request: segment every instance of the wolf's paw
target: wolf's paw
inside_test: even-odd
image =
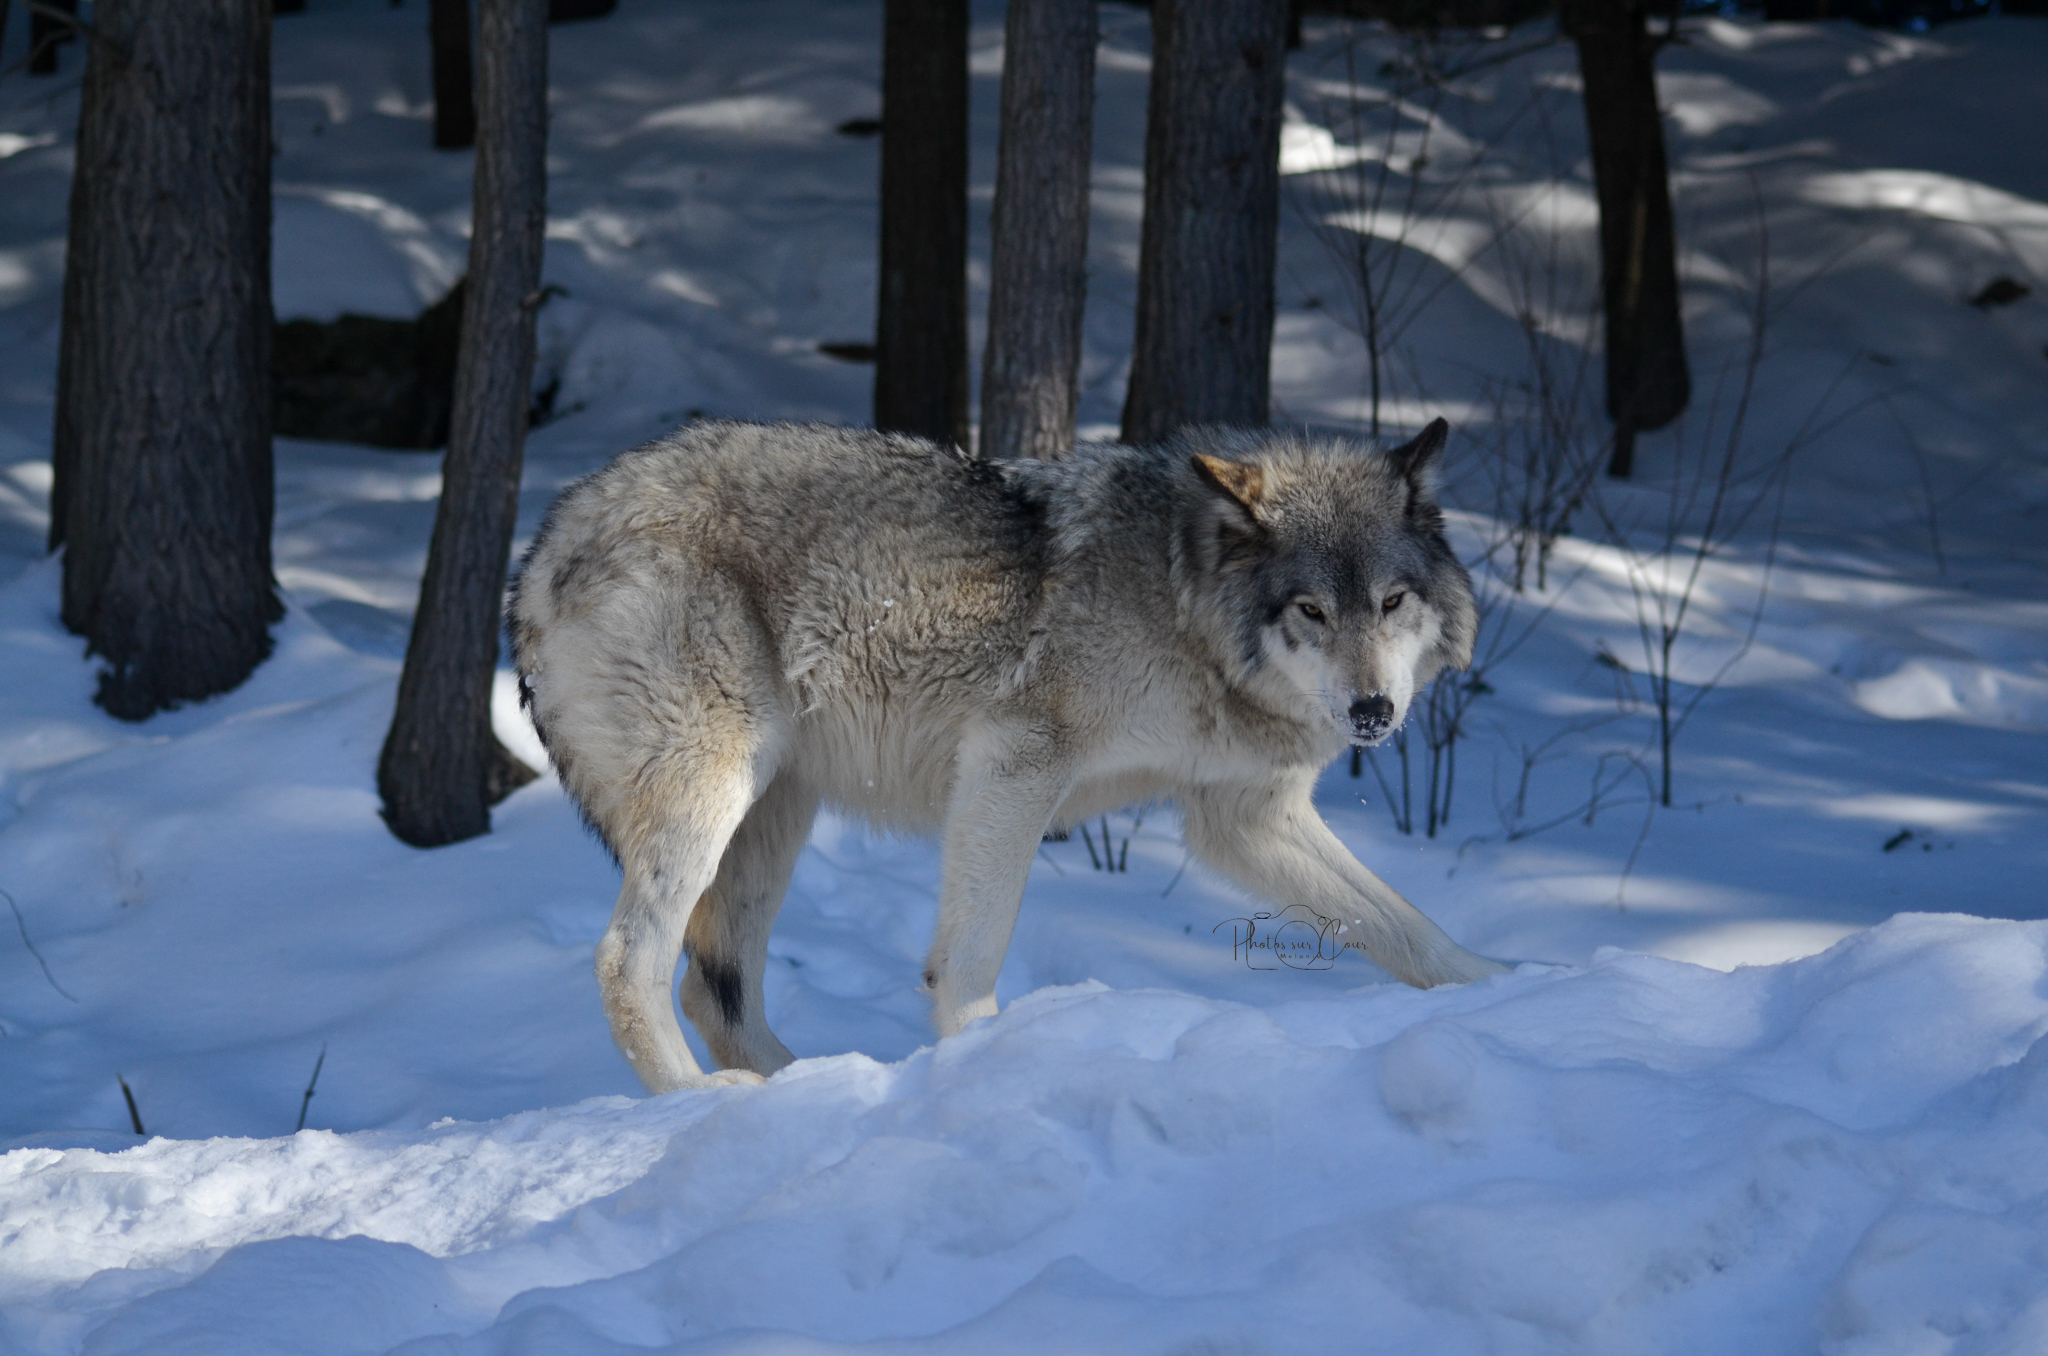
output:
[[[1440,958],[1438,974],[1422,987],[1436,987],[1440,985],[1470,983],[1496,975],[1513,973],[1513,966],[1475,953],[1464,952],[1458,956]]]
[[[760,1074],[746,1069],[724,1069],[710,1072],[678,1076],[666,1086],[651,1089],[657,1095],[680,1091],[701,1090],[762,1084],[767,1080]]]
[[[748,1069],[724,1069],[701,1075],[703,1087],[741,1086],[759,1085],[767,1081],[763,1075]]]

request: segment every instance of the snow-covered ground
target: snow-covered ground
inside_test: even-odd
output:
[[[40,554],[77,49],[58,80],[0,77],[0,892],[0,1352],[816,1352],[862,1343],[907,1350],[2021,1353],[2048,1349],[2047,932],[2048,687],[2048,157],[2048,21],[1984,20],[1924,37],[1707,18],[1662,59],[1698,398],[1683,428],[1644,439],[1640,480],[1602,492],[1634,555],[1583,513],[1541,593],[1496,597],[1521,645],[1487,672],[1440,836],[1398,833],[1378,779],[1331,769],[1320,805],[1360,855],[1469,946],[1530,964],[1462,991],[1410,992],[1347,952],[1325,967],[1268,969],[1232,942],[1255,905],[1185,861],[1170,806],[1109,819],[1124,872],[1094,870],[1095,841],[1046,845],[1000,985],[1001,1017],[934,1047],[915,981],[935,916],[933,851],[821,819],[771,945],[770,1017],[801,1061],[764,1087],[646,1099],[609,1040],[589,969],[616,877],[550,778],[500,805],[489,838],[420,853],[382,830],[372,783],[439,481],[432,456],[281,442],[276,557],[290,609],[273,659],[234,695],[128,727],[91,707],[92,667],[56,622],[58,566]],[[542,364],[568,414],[533,434],[521,532],[563,484],[627,444],[695,415],[864,419],[870,371],[816,351],[871,330],[876,146],[833,128],[877,112],[878,7],[816,0],[626,1],[611,19],[554,29],[550,225]],[[1549,289],[1546,352],[1569,352],[1594,229],[1570,50],[1554,47],[1467,75],[1437,110],[1429,182],[1465,184],[1408,232],[1417,307],[1387,411],[1395,424],[1454,418],[1454,534],[1469,555],[1498,535],[1481,455],[1527,371],[1520,311],[1532,277]],[[277,24],[277,298],[281,316],[413,312],[462,270],[469,157],[430,151],[423,8],[321,0]],[[1774,547],[1768,505],[1704,568],[1676,672],[1699,680],[1734,654],[1768,582],[1755,641],[1678,737],[1675,809],[1652,809],[1636,584],[1671,484],[1732,414],[1751,298],[1767,273],[1771,308],[1742,466],[1752,472],[1799,440]],[[1341,136],[1344,29],[1313,22],[1291,77],[1275,396],[1287,419],[1355,428],[1366,382],[1345,278],[1316,234],[1318,167],[1379,154]],[[1083,424],[1113,429],[1129,346],[1141,183],[1146,15],[1105,7]],[[976,5],[976,200],[991,182],[1001,8]],[[2007,307],[1966,304],[2000,275],[2035,289]],[[507,702],[504,737],[539,757]],[[131,1134],[123,1078],[152,1137]]]

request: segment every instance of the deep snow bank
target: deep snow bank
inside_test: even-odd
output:
[[[887,1348],[993,1351],[1110,1350],[1757,1352],[2038,1351],[2048,1339],[2048,1041],[2048,924],[1905,915],[1809,960],[1724,973],[1612,951],[1582,970],[1538,967],[1462,990],[1419,993],[1385,985],[1261,1010],[1183,995],[1077,986],[1035,993],[966,1035],[888,1066],[854,1055],[801,1062],[763,1088],[599,1101],[482,1124],[263,1140],[157,1141],[120,1153],[28,1147],[0,1158],[0,1292],[11,1349],[26,1352],[380,1352],[428,1336],[414,1351],[821,1350],[887,1338]]]

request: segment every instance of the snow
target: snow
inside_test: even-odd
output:
[[[275,557],[289,609],[272,659],[238,692],[130,727],[92,707],[93,667],[56,621],[59,565],[41,554],[77,48],[57,81],[0,77],[0,949],[0,1352],[1048,1351],[2020,1353],[2048,1348],[2048,898],[2047,439],[2048,163],[2018,150],[2013,129],[2048,124],[2048,24],[1995,18],[1920,36],[1709,17],[1662,55],[1697,395],[1685,427],[1643,439],[1639,481],[1604,491],[1624,546],[1585,520],[1556,546],[1545,592],[1490,591],[1523,642],[1485,674],[1445,833],[1402,835],[1376,776],[1326,775],[1319,807],[1360,857],[1476,950],[1523,962],[1511,976],[1427,994],[1396,986],[1353,952],[1296,968],[1232,943],[1261,907],[1187,862],[1170,806],[1109,817],[1124,872],[1091,868],[1105,827],[1040,853],[990,1022],[934,1045],[916,976],[936,918],[934,851],[821,817],[772,942],[767,1007],[799,1062],[764,1086],[646,1098],[608,1036],[589,968],[617,877],[550,777],[499,805],[489,837],[421,853],[383,830],[372,785],[440,482],[434,457],[281,440]],[[878,8],[803,0],[682,6],[627,0],[611,18],[553,29],[551,186],[541,364],[564,414],[530,440],[521,538],[568,479],[692,414],[862,420],[871,372],[817,351],[871,331],[876,145],[832,129],[877,112]],[[1583,338],[1594,222],[1569,50],[1550,48],[1466,77],[1435,114],[1434,148],[1485,149],[1484,171],[1409,234],[1417,310],[1383,414],[1397,428],[1451,415],[1453,543],[1474,558],[1499,534],[1479,455],[1526,366],[1525,276],[1495,223],[1512,215],[1555,262],[1538,320],[1557,353]],[[415,312],[461,273],[470,158],[431,151],[423,10],[372,0],[322,0],[277,22],[277,300],[281,316]],[[1775,535],[1763,512],[1704,565],[1673,666],[1682,690],[1733,663],[1678,736],[1675,808],[1653,808],[1639,612],[1672,483],[1723,434],[1761,268],[1760,202],[1774,299],[1743,473],[1800,439]],[[1275,397],[1284,418],[1355,428],[1369,413],[1345,281],[1314,232],[1316,174],[1374,169],[1386,155],[1331,119],[1343,26],[1315,21],[1291,69]],[[1113,431],[1128,352],[1141,195],[1146,16],[1105,6],[1082,423]],[[977,2],[973,39],[979,287],[1002,41],[999,6]],[[493,717],[516,752],[543,758],[501,674]],[[1998,275],[2035,291],[1990,311],[1965,304]]]
[[[2048,1000],[2039,991],[2048,926],[1920,915],[1899,917],[1810,960],[1725,973],[1608,949],[1581,967],[1536,967],[1450,995],[1382,987],[1254,1007],[1157,989],[1114,990],[1095,982],[1039,990],[960,1038],[888,1065],[854,1053],[803,1062],[759,1090],[602,1099],[489,1123],[267,1139],[156,1140],[129,1150],[30,1148],[0,1160],[11,1219],[4,1297],[12,1338],[26,1349],[165,1350],[385,1351],[407,1338],[461,1334],[433,1351],[836,1350],[871,1341],[899,1350],[1256,1350],[1888,1351],[1902,1332],[1985,1333],[2016,1352],[2048,1332],[2036,1272],[2048,1098]]]

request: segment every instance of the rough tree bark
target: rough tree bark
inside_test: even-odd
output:
[[[130,720],[235,688],[270,652],[269,625],[282,615],[271,568],[270,11],[268,0],[98,0],[85,72],[71,205],[53,461],[52,546],[65,546],[62,620],[105,660],[96,700],[112,714]]]
[[[1606,404],[1616,432],[1609,473],[1621,478],[1631,474],[1635,433],[1662,427],[1682,413],[1690,397],[1676,266],[1675,229],[1653,63],[1660,40],[1651,34],[1647,20],[1652,11],[1669,16],[1674,6],[1654,0],[1565,0],[1559,17],[1578,50],[1599,210],[1606,351]]]
[[[968,177],[967,0],[885,0],[884,31],[880,262],[873,420],[877,429],[904,431],[963,447],[968,446],[967,205]]]
[[[988,458],[1057,457],[1073,447],[1085,296],[1090,152],[1097,26],[1097,0],[1011,0],[1007,9],[997,174],[991,222],[990,291],[981,401],[980,452]]]
[[[545,213],[547,0],[480,0],[478,36],[479,137],[476,158],[472,236],[449,442],[443,465],[443,487],[392,725],[383,748],[377,775],[386,821],[397,837],[416,846],[437,846],[489,832],[489,806],[534,775],[501,747],[490,727],[490,700],[500,635],[508,553],[514,529],[533,366]]]
[[[429,26],[435,111],[433,145],[442,149],[462,149],[475,145],[477,118],[473,86],[470,14],[468,0],[430,0]]]
[[[1152,7],[1153,61],[1148,106],[1144,212],[1133,362],[1121,426],[1125,442],[1153,442],[1190,423],[1262,425],[1269,421],[1270,362],[1279,199],[1278,143],[1282,113],[1288,0],[1156,0]]]

